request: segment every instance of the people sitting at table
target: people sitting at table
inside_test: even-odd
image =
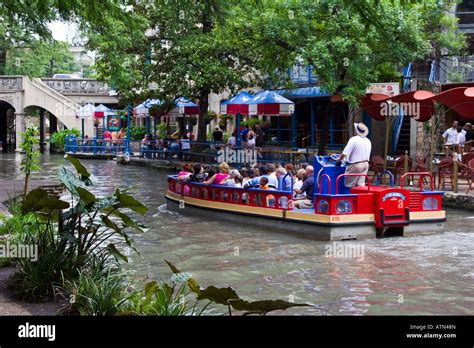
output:
[[[300,189],[296,189],[293,191],[297,194],[305,193],[307,198],[300,200],[294,201],[294,207],[298,209],[313,208],[314,190],[314,170],[313,166],[308,165],[305,170],[306,174],[306,178],[303,184]]]
[[[219,173],[214,174],[214,175],[204,182],[204,184],[209,185],[209,184],[220,185],[229,177],[230,168],[228,164],[226,162],[222,162],[219,166]]]

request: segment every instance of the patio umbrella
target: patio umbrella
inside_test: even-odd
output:
[[[233,115],[237,115],[239,113],[242,115],[249,115],[249,105],[253,98],[253,97],[249,92],[242,91],[237,94],[231,98],[221,103],[220,108],[220,113],[223,115],[229,114]]]
[[[249,107],[250,103],[253,99],[253,96],[249,92],[242,91],[226,101],[222,102],[220,107],[221,115],[227,114],[231,114],[236,116],[236,144],[238,148],[241,144],[241,140],[239,135],[240,127],[240,115],[249,115]]]
[[[82,123],[82,137],[84,140],[84,119],[87,118],[92,118],[94,115],[95,106],[93,104],[89,103],[80,108],[76,113],[76,117],[80,118]]]
[[[279,116],[291,116],[294,112],[294,102],[272,91],[264,91],[256,94],[253,98],[250,103],[249,110],[249,115],[256,115]]]
[[[172,116],[178,116],[195,115],[199,115],[199,106],[195,103],[183,97],[179,97],[175,102],[176,107],[169,112]]]
[[[157,105],[161,105],[161,101],[158,99],[147,99],[147,100],[140,104],[135,107],[132,112],[135,117],[145,117],[149,116],[149,109],[153,106]]]
[[[102,104],[101,104],[94,109],[94,114],[95,118],[102,118],[107,115],[112,114],[113,114],[113,110],[109,108]]]

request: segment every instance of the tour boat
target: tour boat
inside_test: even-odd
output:
[[[210,185],[178,180],[175,174],[168,177],[168,188],[166,195],[168,208],[182,212],[196,214],[216,220],[228,221],[259,226],[269,231],[281,231],[309,236],[321,240],[359,240],[391,235],[407,236],[411,235],[430,234],[444,231],[445,212],[442,208],[442,198],[443,192],[435,191],[432,174],[425,172],[408,172],[401,177],[399,187],[394,186],[393,176],[388,170],[379,176],[375,185],[371,185],[367,175],[363,175],[367,180],[367,185],[348,188],[344,185],[344,176],[358,176],[358,174],[344,174],[345,168],[336,164],[333,157],[323,156],[316,156],[314,163],[315,186],[314,209],[298,209],[294,208],[292,191],[282,191],[239,188],[219,185]],[[420,182],[417,189],[404,187],[406,178]],[[390,185],[386,186],[379,184],[382,175],[390,175]],[[423,183],[427,177],[430,181],[430,190],[424,190]]]

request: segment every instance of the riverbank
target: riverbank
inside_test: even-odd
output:
[[[59,304],[54,302],[38,303],[29,303],[15,299],[11,296],[11,292],[6,287],[7,280],[14,272],[14,267],[0,267],[0,315],[10,315],[15,316],[32,315],[47,316],[56,315],[60,308]]]
[[[81,154],[70,154],[81,159],[102,159],[115,160],[117,164],[150,167],[161,170],[177,170],[177,168],[181,168],[185,162],[161,160],[155,159],[147,159],[134,156],[126,157],[122,155],[117,155],[116,157],[110,154],[105,155]],[[444,191],[443,200],[443,207],[469,211],[474,211],[474,189],[468,194],[461,192],[455,193],[451,191]],[[467,181],[460,178],[459,184],[463,191],[467,186]]]

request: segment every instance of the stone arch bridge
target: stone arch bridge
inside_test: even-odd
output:
[[[0,141],[5,145],[9,142],[7,136],[13,137],[17,149],[21,141],[20,133],[26,130],[25,108],[34,107],[40,109],[40,126],[41,138],[44,139],[44,113],[47,112],[50,116],[54,116],[54,121],[60,121],[65,127],[81,129],[82,123],[76,116],[76,111],[85,103],[102,104],[113,107],[118,104],[117,98],[112,96],[108,87],[94,79],[67,79],[35,78],[31,80],[25,76],[0,76]],[[93,119],[85,119],[85,133],[92,135],[94,130]],[[7,123],[8,117],[14,122]]]

